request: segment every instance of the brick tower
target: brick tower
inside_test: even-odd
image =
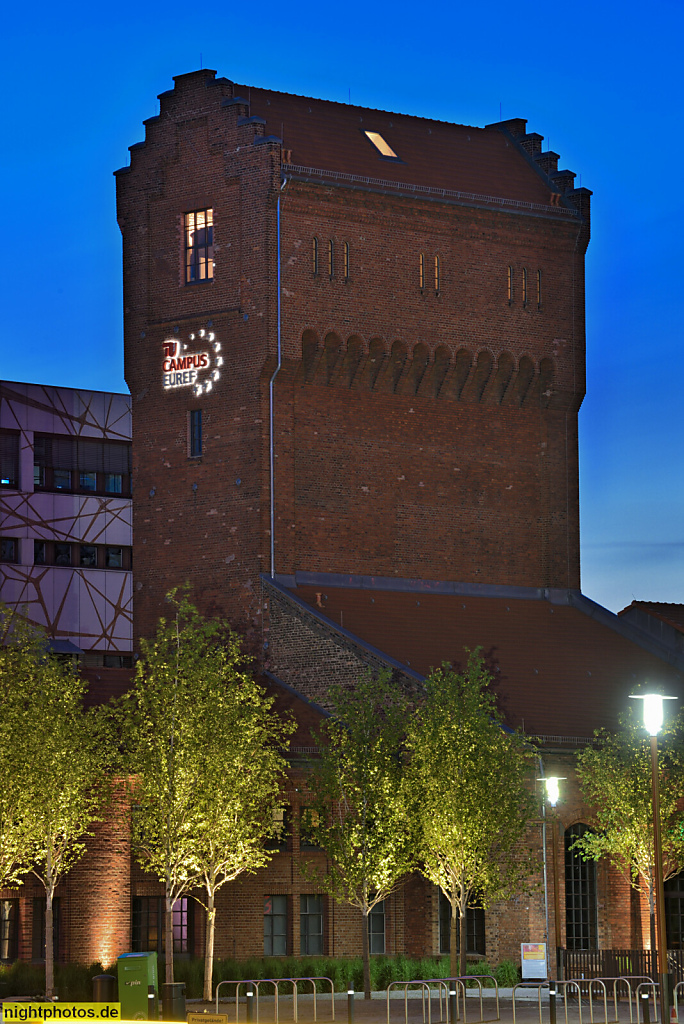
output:
[[[312,572],[552,588],[579,588],[577,414],[584,392],[584,255],[589,237],[589,190],[573,188],[574,173],[557,170],[558,159],[520,119],[474,128],[241,86],[206,70],[175,77],[175,89],[160,95],[160,114],[147,120],[145,141],[132,147],[130,166],[117,171],[118,216],[123,236],[126,376],[133,404],[134,559],[136,635],[151,631],[168,588],[189,579],[203,609],[219,611],[256,640],[261,620],[260,575]]]

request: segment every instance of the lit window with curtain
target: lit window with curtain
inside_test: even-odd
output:
[[[425,287],[425,256],[422,252],[419,257],[419,286],[422,291]]]
[[[206,209],[186,213],[184,217],[185,239],[185,284],[192,284],[213,279],[214,269],[213,224],[213,209]]]
[[[435,255],[434,260],[434,287],[436,292],[440,291],[441,276],[440,263],[440,259],[438,255]]]

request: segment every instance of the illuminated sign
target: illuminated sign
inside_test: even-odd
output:
[[[210,392],[220,377],[220,369],[223,364],[223,358],[220,354],[221,346],[214,334],[203,329],[196,334],[190,333],[188,342],[198,342],[207,348],[199,351],[188,351],[189,345],[180,343],[176,338],[163,341],[162,383],[165,390],[192,386],[195,396]]]

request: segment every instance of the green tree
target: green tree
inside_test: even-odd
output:
[[[594,809],[588,820],[593,829],[574,842],[574,847],[584,859],[598,860],[606,856],[618,870],[629,871],[633,886],[648,897],[650,911],[652,948],[655,948],[655,865],[653,859],[653,825],[650,741],[641,722],[641,708],[630,707],[620,718],[620,731],[597,730],[597,744],[582,749],[577,757],[577,772],[585,802]],[[684,709],[672,718],[659,736],[659,779],[663,862],[659,868],[665,881],[684,870],[684,812],[681,807],[684,772]]]
[[[106,713],[99,709],[84,710],[85,683],[71,664],[46,653],[46,638],[18,621],[13,621],[11,633],[0,654],[3,706],[0,761],[5,764],[2,781],[3,853],[4,869],[14,860],[14,873],[25,874],[28,867],[43,885],[46,893],[45,927],[45,975],[46,997],[51,998],[54,992],[53,905],[56,886],[84,854],[91,824],[101,819],[109,792],[109,771],[112,751]],[[15,774],[8,779],[7,768]]]
[[[352,691],[333,686],[330,692],[336,715],[325,722],[319,740],[319,757],[311,761],[309,785],[313,797],[308,829],[311,837],[327,854],[329,866],[324,876],[310,866],[305,867],[305,872],[336,900],[356,907],[362,915],[362,937],[364,993],[366,999],[370,998],[369,912],[389,896],[413,864],[413,846],[410,814],[402,781],[403,766],[402,745],[408,711],[407,699],[394,685],[388,672],[375,677],[369,675],[361,679]]]
[[[160,620],[154,640],[142,642],[134,686],[122,701],[123,738],[132,779],[132,840],[136,858],[145,869],[155,873],[164,884],[166,982],[174,981],[172,916],[174,903],[184,894],[203,885],[207,893],[207,948],[205,991],[211,992],[216,891],[222,884],[265,863],[267,856],[260,846],[273,827],[273,809],[285,765],[278,748],[286,747],[288,727],[278,722],[271,712],[271,702],[247,675],[238,637],[222,621],[203,617],[184,595],[173,591],[167,597],[176,607],[174,618]]]
[[[287,765],[282,752],[289,744],[288,735],[296,726],[278,718],[272,711],[273,700],[244,672],[245,661],[235,634],[230,634],[223,646],[213,649],[204,660],[203,688],[199,698],[200,721],[205,723],[204,735],[199,735],[201,776],[197,779],[196,814],[192,840],[191,863],[205,890],[206,929],[204,987],[204,1000],[211,1001],[217,890],[243,873],[256,871],[271,859],[263,844],[274,834],[275,810],[284,804],[280,789]]]
[[[530,773],[532,753],[519,734],[505,730],[490,686],[491,680],[478,649],[469,654],[466,670],[461,675],[448,664],[432,672],[426,681],[427,696],[412,718],[407,743],[411,756],[405,780],[412,797],[419,834],[419,867],[425,877],[440,888],[451,905],[451,973],[455,976],[466,972],[466,913],[475,902],[483,908],[533,888],[531,854],[524,845],[530,819],[535,816]],[[460,964],[457,950],[460,937]]]

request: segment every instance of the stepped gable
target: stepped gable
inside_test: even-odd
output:
[[[552,204],[551,193],[559,190],[529,162],[509,131],[496,131],[497,125],[479,128],[311,98],[235,84],[234,95],[247,99],[250,114],[265,119],[265,134],[282,138],[284,151],[293,165],[364,176],[432,188],[456,190],[533,203]],[[383,158],[365,135],[365,130],[380,133],[398,158]]]
[[[575,742],[590,738],[598,727],[616,727],[618,715],[627,709],[629,694],[643,681],[657,680],[673,694],[684,698],[684,659],[575,591],[546,591],[533,588],[496,588],[405,581],[349,580],[322,575],[314,582],[287,581],[293,597],[334,627],[344,622],[344,634],[391,657],[423,677],[445,660],[462,667],[466,659],[465,649],[481,646],[496,680],[496,687],[508,724],[553,742],[562,737]]]

